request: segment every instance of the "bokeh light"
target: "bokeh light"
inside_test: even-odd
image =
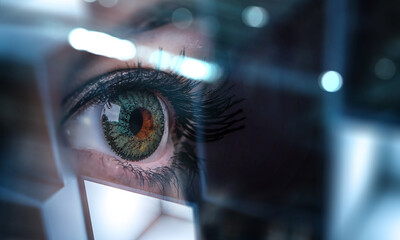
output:
[[[246,8],[245,8],[242,13],[242,19],[244,23],[248,26],[256,28],[260,28],[264,26],[268,23],[269,19],[269,15],[267,11],[264,8],[255,6],[250,6]]]
[[[375,65],[375,73],[377,77],[383,80],[388,80],[392,78],[395,75],[396,71],[396,67],[393,61],[389,59],[385,58],[381,58],[383,59],[378,60],[376,64]]]
[[[342,87],[343,81],[342,77],[338,72],[332,71],[328,71],[324,73],[323,73],[320,78],[320,85],[322,89],[328,92],[334,92],[338,91]]]
[[[171,18],[172,22],[177,28],[181,29],[185,29],[189,27],[192,23],[193,22],[193,18],[192,14],[188,9],[184,8],[177,8],[172,14]]]

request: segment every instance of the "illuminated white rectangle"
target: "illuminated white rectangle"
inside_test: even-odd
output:
[[[161,215],[160,200],[158,199],[142,195],[93,182],[85,181],[85,185],[89,210],[93,231],[94,238],[97,240],[102,239],[114,239],[125,240],[137,239],[147,227]]]
[[[88,205],[94,238],[99,239],[138,239],[142,240],[149,239],[167,240],[169,239],[180,240],[190,240],[195,239],[194,213],[192,207],[159,199],[128,191],[84,180],[85,185]]]

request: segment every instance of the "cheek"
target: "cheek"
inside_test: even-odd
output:
[[[123,167],[116,162],[115,158],[105,154],[91,150],[81,150],[75,150],[76,156],[74,163],[74,165],[78,173],[81,175],[97,178],[104,180],[114,182],[118,179],[126,179],[125,182],[130,182],[131,178],[127,175],[123,178],[119,178],[124,175]]]

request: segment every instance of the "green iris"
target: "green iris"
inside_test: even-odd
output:
[[[114,152],[124,159],[134,161],[138,161],[149,157],[157,148],[162,138],[164,130],[164,116],[161,104],[155,95],[150,92],[142,90],[136,90],[132,91],[128,91],[118,95],[109,101],[104,107],[102,118],[102,123],[104,135],[109,144]]]

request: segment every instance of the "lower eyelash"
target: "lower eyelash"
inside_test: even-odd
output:
[[[193,148],[189,142],[183,142],[179,148],[175,151],[171,166],[158,167],[154,169],[144,169],[140,167],[132,165],[130,162],[115,158],[114,161],[125,170],[133,174],[140,184],[140,188],[147,186],[152,188],[157,186],[163,196],[167,195],[166,192],[174,187],[177,191],[178,194],[183,193],[185,194],[193,190],[193,183],[198,171],[197,158]]]
[[[164,167],[158,167],[154,169],[145,170],[145,169],[135,166],[128,162],[117,159],[114,159],[117,165],[121,165],[124,170],[128,171],[133,174],[139,183],[141,188],[147,187],[154,188],[155,186],[159,188],[161,195],[166,195],[166,189],[171,186],[169,185],[174,181],[178,179],[172,168],[166,166]]]

